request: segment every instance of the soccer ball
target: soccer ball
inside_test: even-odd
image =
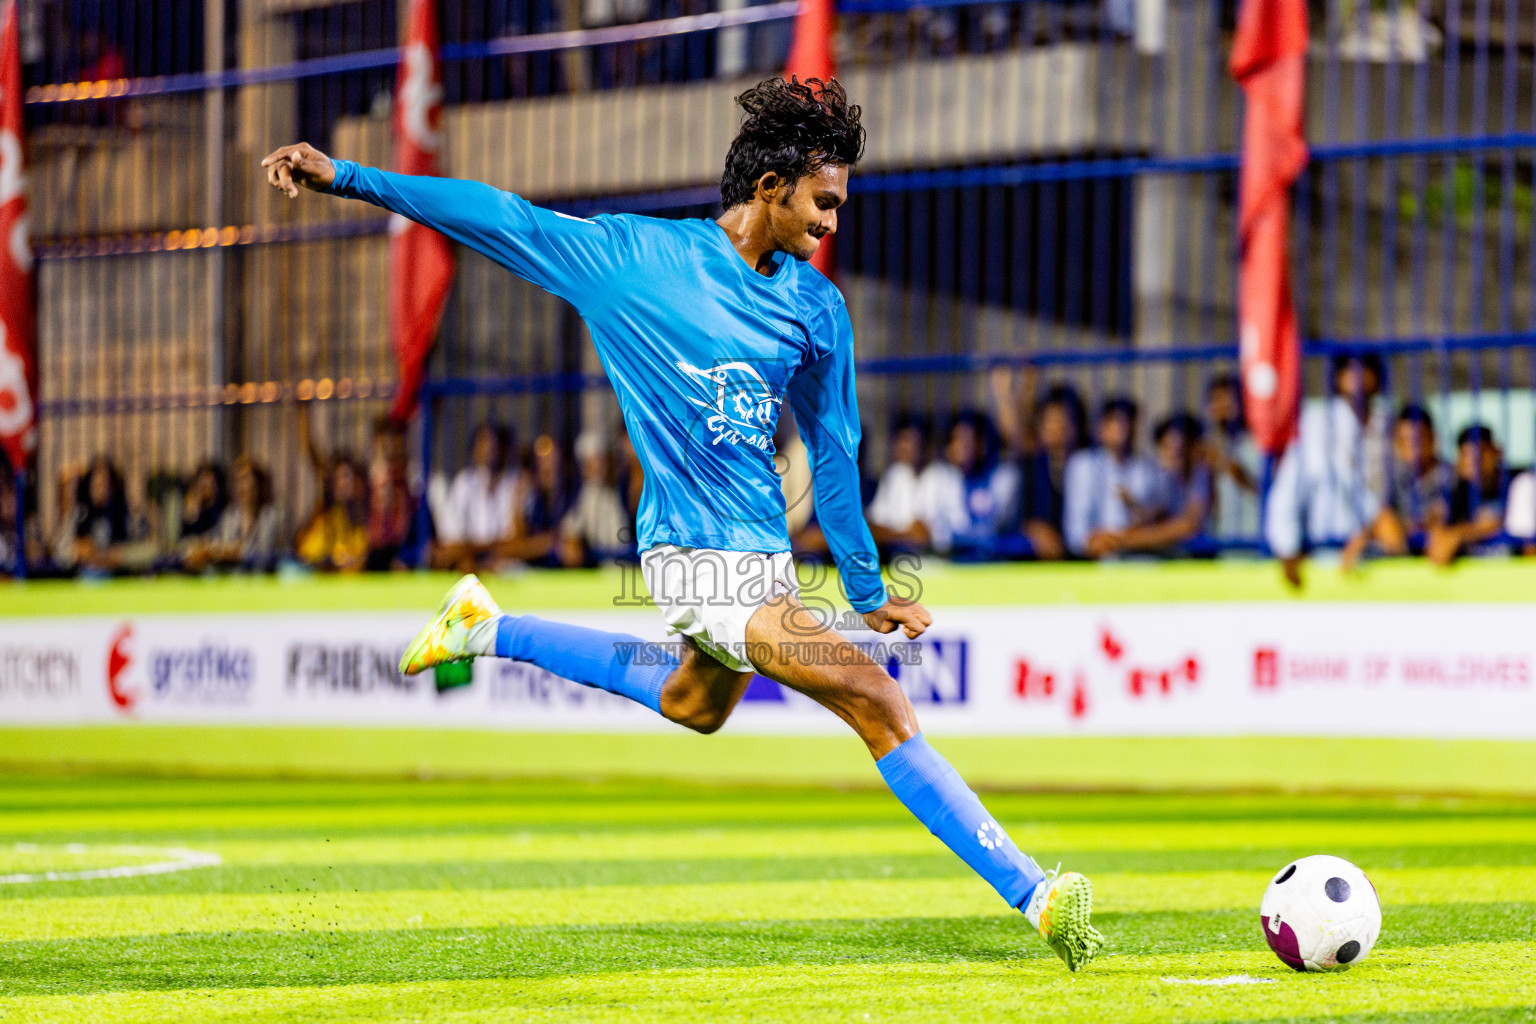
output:
[[[1261,901],[1260,916],[1265,939],[1280,960],[1297,971],[1328,971],[1345,969],[1367,957],[1381,930],[1381,911],[1378,895],[1366,875],[1352,863],[1334,856],[1316,855],[1300,858],[1281,869],[1271,881]]]

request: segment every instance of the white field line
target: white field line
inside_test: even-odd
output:
[[[1184,985],[1217,986],[1254,985],[1273,984],[1275,979],[1267,978],[1256,978],[1246,975],[1233,975],[1219,978],[1193,978],[1164,976],[1160,980],[1166,983]]]
[[[0,875],[0,884],[20,884],[44,882],[119,878],[165,874],[220,865],[223,859],[216,853],[177,848],[114,845],[100,848],[105,852],[124,856],[165,858],[154,862],[74,871],[53,871]],[[86,852],[88,848],[81,844],[70,844],[64,848],[67,853],[78,854]],[[37,852],[40,848],[35,844],[17,844],[16,852]]]

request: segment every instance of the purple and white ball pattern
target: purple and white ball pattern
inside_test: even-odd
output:
[[[1261,926],[1267,943],[1281,961],[1298,971],[1328,971],[1347,968],[1367,957],[1381,930],[1381,908],[1374,886],[1359,868],[1342,858],[1316,854],[1291,862],[1277,873],[1264,893],[1260,908]]]

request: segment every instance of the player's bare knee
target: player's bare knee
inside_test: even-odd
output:
[[[730,714],[730,710],[711,709],[695,714],[685,723],[686,727],[702,735],[708,735],[718,731],[726,722]]]
[[[731,708],[721,706],[710,699],[708,694],[697,690],[684,690],[680,692],[663,691],[662,712],[670,720],[691,730],[706,735],[718,731],[729,717]]]

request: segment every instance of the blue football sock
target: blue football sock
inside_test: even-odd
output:
[[[877,766],[892,792],[929,830],[999,892],[1010,905],[1020,909],[1045,877],[1040,868],[1013,843],[954,769],[919,733],[877,761]]]
[[[659,713],[662,687],[679,662],[669,653],[637,637],[544,620],[528,615],[501,615],[496,622],[495,655],[531,663],[567,679],[624,696]]]

